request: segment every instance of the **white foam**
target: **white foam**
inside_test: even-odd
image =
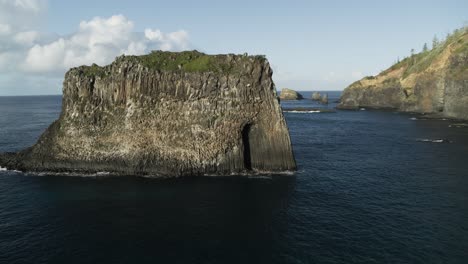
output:
[[[408,118],[411,120],[419,120],[415,117],[410,117],[412,118]]]
[[[417,139],[417,141],[422,142],[437,143],[449,143],[450,141],[443,139]]]
[[[109,172],[98,172],[94,175],[99,176],[108,176],[112,174]]]
[[[220,178],[232,176],[230,177],[240,177],[238,176],[254,179],[267,179],[271,180],[273,176],[294,176],[296,173],[296,171],[281,171],[277,172],[269,171],[245,171],[243,172],[232,172],[232,173],[228,175],[212,174],[205,174],[202,176],[207,177],[220,177]]]
[[[54,172],[50,171],[40,172],[24,172],[16,170],[9,170],[0,166],[0,171],[8,171],[22,174],[26,176],[39,177],[50,176],[75,177],[88,178],[92,178],[124,176],[133,176],[131,175],[123,175],[116,173],[107,172],[103,171],[94,173],[72,172]],[[295,175],[296,171],[283,171],[279,172],[261,171],[256,171],[254,172],[241,172],[231,173],[230,176],[247,176],[247,178],[260,179],[272,179],[272,176],[277,175]],[[156,174],[152,175],[134,175],[135,177],[152,178],[164,179],[165,178],[174,178],[176,177],[165,175],[159,175]],[[201,176],[210,177],[225,177],[230,175],[210,174],[205,174]]]
[[[363,108],[360,108],[360,111],[365,111],[367,109]]]
[[[8,172],[6,171],[16,173],[22,173],[22,171],[16,170],[10,170],[4,167],[1,167],[0,165],[0,172]]]
[[[301,111],[293,110],[291,111],[285,111],[283,112],[292,113],[321,113],[321,111],[317,110],[305,111]]]
[[[447,127],[452,128],[452,127],[459,128],[468,128],[468,124],[461,123],[463,124],[451,124]]]
[[[115,176],[109,172],[86,173],[78,172],[57,172],[47,171],[45,172],[28,172],[24,173],[25,175],[30,176],[37,176],[41,177],[46,176],[53,176],[74,177],[81,177],[86,178],[88,177],[93,178],[111,176]]]

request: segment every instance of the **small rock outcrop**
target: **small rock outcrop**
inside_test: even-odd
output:
[[[62,112],[59,118],[44,132],[35,145],[18,153],[0,154],[0,166],[12,169],[36,172],[67,172],[86,173],[107,172],[130,175],[176,176],[213,174],[218,175],[246,172],[275,172],[295,170],[296,166],[287,127],[278,101],[269,63],[263,56],[219,55],[207,55],[196,51],[176,53],[159,51],[143,56],[121,56],[109,66],[101,67],[96,65],[73,68],[66,73],[63,88]]]
[[[311,99],[315,101],[320,101],[321,99],[321,94],[318,92],[314,92],[312,95]]]
[[[280,100],[302,100],[303,98],[303,96],[299,93],[291,89],[285,88],[284,87],[281,91],[280,96],[279,95]]]
[[[438,117],[461,119],[468,119],[468,28],[462,28],[451,35],[442,43],[430,50],[413,55],[394,65],[376,76],[366,77],[350,85],[342,94],[338,108],[345,109],[374,108],[378,109],[387,108],[405,112],[414,112],[428,114]]]
[[[318,92],[313,92],[311,98],[313,101],[317,101],[323,104],[328,104],[328,95],[329,94],[325,93],[322,95]]]
[[[323,104],[328,104],[329,102],[328,98],[328,94],[326,93],[322,95],[320,99],[320,102]]]

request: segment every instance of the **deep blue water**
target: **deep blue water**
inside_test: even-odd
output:
[[[14,172],[0,171],[0,263],[467,263],[468,257],[468,129],[451,127],[452,121],[434,120],[413,120],[411,115],[376,111],[339,111],[335,113],[285,113],[299,169],[295,176],[274,176],[267,178],[206,177],[162,180],[132,177],[115,177],[29,176]],[[0,97],[0,152],[19,150],[33,144],[50,123],[59,116],[61,98],[57,96],[41,97]],[[299,106],[319,106],[309,100],[282,103],[284,108]],[[340,93],[329,93],[332,102]],[[443,144],[423,140],[446,140]]]

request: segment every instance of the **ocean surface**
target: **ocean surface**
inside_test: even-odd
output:
[[[299,169],[294,176],[242,177],[212,177],[169,179],[121,177],[34,176],[12,171],[0,171],[0,263],[292,263],[468,263],[468,128],[452,126],[457,122],[445,120],[424,120],[412,115],[392,112],[362,111],[338,111],[334,113],[303,113],[285,112]],[[34,144],[38,137],[60,113],[61,96],[41,96],[37,97],[0,97],[0,152],[20,150]],[[324,107],[309,100],[282,103],[285,110],[297,107]],[[338,100],[339,92],[329,92],[330,101]]]

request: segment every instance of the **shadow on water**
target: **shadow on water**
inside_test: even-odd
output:
[[[29,211],[27,218],[23,216],[21,222],[12,225],[2,236],[2,243],[7,246],[1,255],[8,260],[13,260],[17,256],[35,256],[31,261],[40,260],[41,255],[47,263],[128,263],[134,261],[145,263],[155,259],[179,263],[213,262],[236,263],[248,261],[271,262],[273,246],[278,231],[288,223],[277,222],[278,215],[284,214],[295,187],[295,176],[273,176],[269,178],[256,178],[232,177],[221,178],[209,177],[160,180],[130,177],[103,177],[99,178],[39,176],[18,177],[18,175],[10,175],[15,184],[29,186],[27,192],[5,192],[0,196],[1,200],[0,210],[5,211],[4,205],[22,202],[16,209],[10,208],[10,214],[21,215],[23,210]],[[12,241],[24,239],[22,248]],[[39,240],[32,240],[29,238],[42,238]],[[28,254],[33,250],[36,254]]]

